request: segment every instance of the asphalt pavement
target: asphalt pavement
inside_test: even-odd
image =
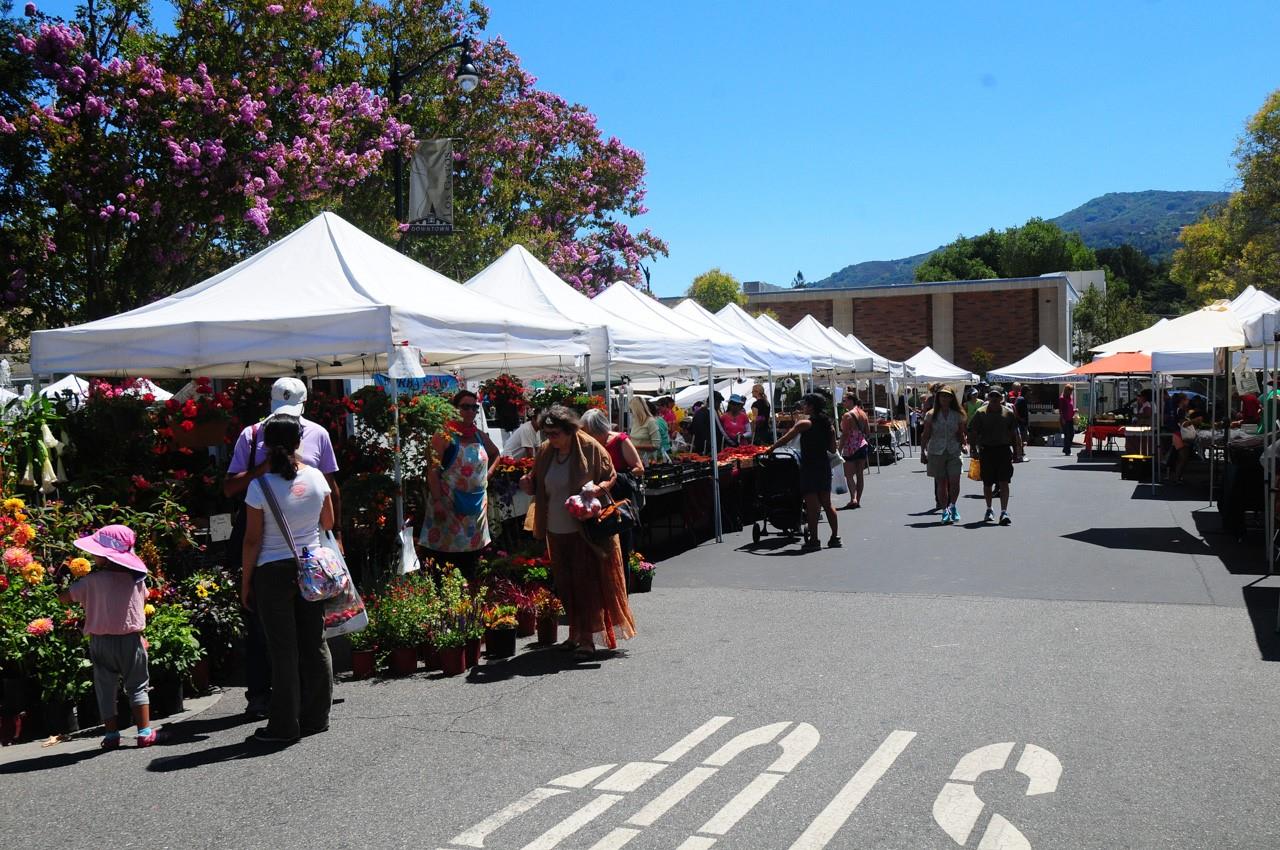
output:
[[[632,597],[640,634],[615,656],[577,666],[559,652],[523,646],[517,657],[451,680],[432,675],[339,685],[330,732],[266,754],[243,744],[242,695],[232,690],[202,715],[171,725],[166,746],[97,755],[92,741],[0,752],[0,842],[5,847],[389,847],[608,850],[641,848],[803,850],[825,848],[1259,848],[1280,846],[1274,810],[1278,672],[1274,636],[1276,592],[1260,574],[1261,551],[1217,534],[1216,513],[1194,486],[1152,494],[1103,467],[1042,449],[1016,468],[1011,527],[983,525],[980,499],[965,498],[959,527],[940,526],[921,465],[908,461],[869,475],[863,509],[839,513],[845,548],[802,555],[770,538],[754,548],[749,528],[660,564],[653,593]]]

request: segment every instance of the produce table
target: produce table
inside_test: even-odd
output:
[[[1120,424],[1096,423],[1087,426],[1084,433],[1085,453],[1090,455],[1095,451],[1094,446],[1095,440],[1099,445],[1098,450],[1101,450],[1104,441],[1114,444],[1115,439],[1124,437],[1126,426]]]

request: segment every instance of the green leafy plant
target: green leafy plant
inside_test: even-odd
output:
[[[486,608],[484,612],[484,623],[486,628],[492,630],[517,628],[517,606],[512,604],[496,604]]]
[[[178,588],[180,604],[187,612],[191,623],[196,631],[202,647],[214,658],[224,657],[232,650],[235,639],[244,633],[244,625],[236,584],[228,572],[220,570],[198,572],[180,582]]]
[[[147,642],[148,664],[154,674],[184,676],[204,655],[201,645],[186,609],[178,604],[160,604],[154,606],[154,613],[150,614],[143,635]]]

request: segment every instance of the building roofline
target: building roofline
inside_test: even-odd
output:
[[[1033,289],[1062,284],[1071,287],[1070,280],[1065,274],[1050,273],[1042,276],[954,281],[915,282],[907,284],[893,284],[874,286],[815,288],[777,292],[749,293],[750,300],[812,300],[844,295],[857,295],[875,297],[921,294],[942,291],[981,291],[1019,289]]]

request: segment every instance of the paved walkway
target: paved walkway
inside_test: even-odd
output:
[[[803,850],[826,848],[1223,848],[1280,846],[1274,768],[1280,668],[1272,663],[1275,590],[1249,589],[1255,556],[1200,533],[1213,519],[1199,500],[1151,501],[1115,475],[1042,450],[1016,472],[1012,528],[980,527],[977,501],[966,498],[961,527],[938,526],[919,464],[903,464],[871,477],[862,511],[840,513],[847,549],[793,557],[784,548],[749,552],[750,531],[661,564],[654,593],[633,598],[642,634],[615,657],[579,666],[555,651],[529,649],[462,680],[430,677],[342,684],[330,733],[266,755],[245,746],[238,692],[175,730],[175,742],[152,750],[102,754],[48,751],[0,766],[8,799],[0,835],[5,847],[390,847],[609,850],[643,848]]]

